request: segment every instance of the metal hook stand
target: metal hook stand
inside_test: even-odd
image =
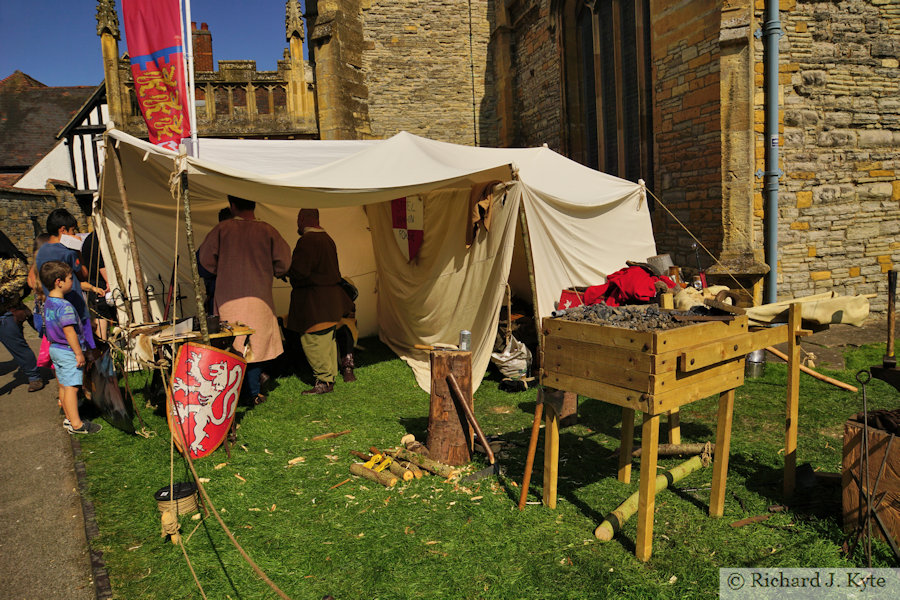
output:
[[[863,400],[863,435],[857,473],[850,472],[851,477],[859,489],[860,517],[854,540],[847,550],[848,555],[852,554],[861,538],[865,537],[865,550],[867,567],[871,567],[871,554],[872,524],[873,520],[877,524],[892,550],[896,558],[900,563],[900,549],[887,528],[877,511],[886,493],[878,494],[878,489],[895,436],[891,435],[888,441],[878,473],[875,479],[874,486],[870,487],[868,412],[867,397],[867,384],[871,381],[872,375],[866,368],[857,372],[856,379],[861,385]],[[863,514],[862,505],[865,501],[865,511]]]

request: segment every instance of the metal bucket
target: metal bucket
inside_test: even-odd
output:
[[[752,352],[746,356],[745,369],[745,378],[758,378],[763,376],[765,372],[766,360],[765,351],[763,348]]]

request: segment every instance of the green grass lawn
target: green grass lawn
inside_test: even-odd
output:
[[[377,340],[367,339],[359,356],[358,383],[337,383],[334,393],[322,396],[300,396],[309,383],[295,377],[281,378],[265,405],[238,408],[238,444],[229,460],[222,449],[195,464],[213,501],[243,547],[278,586],[294,599],[333,596],[338,599],[439,598],[685,598],[717,596],[719,567],[846,567],[864,564],[860,548],[852,558],[843,557],[839,486],[800,490],[788,510],[758,524],[733,529],[729,524],[780,503],[786,367],[770,364],[764,378],[749,381],[737,391],[725,515],[720,520],[707,517],[712,467],[692,474],[657,497],[652,559],[646,564],[634,558],[635,518],[610,543],[596,541],[592,532],[606,514],[637,489],[637,461],[630,486],[615,480],[621,409],[580,397],[580,424],[561,430],[559,501],[556,511],[532,504],[520,513],[516,507],[535,401],[535,390],[510,395],[498,390],[498,379],[490,373],[476,394],[476,414],[487,435],[500,435],[507,445],[498,457],[506,474],[472,483],[456,483],[430,476],[388,489],[359,478],[329,490],[349,476],[350,450],[394,446],[406,432],[424,441],[429,397],[416,386],[411,371]],[[99,435],[78,438],[100,530],[91,547],[102,552],[117,598],[200,598],[180,549],[161,537],[154,492],[169,482],[170,440],[162,412],[143,408],[144,376],[130,376],[146,426],[159,434],[148,439],[130,436],[107,425]],[[809,463],[817,471],[840,472],[843,421],[860,410],[862,398],[802,375],[798,463]],[[184,536],[200,524],[185,546],[208,598],[276,598],[243,560],[212,517],[199,521],[181,518]],[[716,397],[683,408],[683,442],[715,441]],[[884,344],[852,352],[845,371],[827,373],[850,383],[859,367],[880,363]],[[898,407],[895,389],[874,379],[868,390],[870,409]],[[887,545],[875,544],[875,566],[895,566]],[[185,464],[175,456],[175,480],[189,480]],[[540,471],[533,476],[530,501],[540,500]],[[339,438],[311,441],[318,434],[348,430],[352,432]],[[684,459],[660,459],[660,468],[670,468]],[[295,457],[306,459],[288,468]]]

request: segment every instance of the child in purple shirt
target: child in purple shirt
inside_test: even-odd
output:
[[[46,336],[50,344],[50,357],[53,363],[59,386],[59,401],[66,415],[64,426],[70,433],[98,433],[102,427],[98,424],[80,418],[78,407],[78,389],[83,383],[84,352],[85,347],[84,330],[80,317],[73,306],[64,297],[73,287],[73,269],[65,262],[50,260],[41,265],[39,274],[41,282],[49,292],[44,305],[44,317]]]

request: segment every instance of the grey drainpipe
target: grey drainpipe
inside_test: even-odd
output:
[[[765,133],[766,149],[765,172],[757,171],[757,177],[765,177],[764,193],[766,202],[765,243],[765,256],[770,269],[766,277],[765,296],[765,303],[775,303],[777,298],[778,225],[779,219],[778,207],[779,177],[784,173],[778,168],[779,152],[779,98],[778,94],[779,80],[779,41],[782,34],[779,10],[779,0],[766,0],[765,13],[765,20],[762,31],[757,31],[757,36],[764,36],[765,78]]]

